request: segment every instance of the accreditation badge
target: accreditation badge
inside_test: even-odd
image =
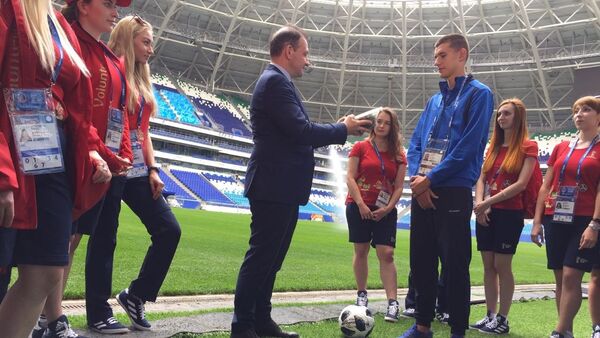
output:
[[[133,155],[133,161],[132,168],[128,171],[127,176],[128,179],[133,178],[140,177],[148,175],[148,169],[145,163],[142,146],[143,142],[138,137],[138,132],[130,132],[130,138]]]
[[[121,145],[123,133],[124,124],[123,119],[124,119],[124,115],[122,110],[114,108],[110,108],[108,114],[108,119],[107,130],[105,140],[105,144],[114,154],[118,153]]]
[[[558,192],[556,196],[554,212],[553,219],[554,222],[565,223],[572,223],[574,219],[574,213],[578,190],[578,186],[559,186]]]
[[[51,92],[47,89],[35,89],[5,88],[4,92],[5,100],[12,128],[13,136],[19,159],[19,166],[24,174],[29,175],[45,174],[65,171],[56,117],[53,109]]]
[[[431,139],[428,143],[419,167],[418,173],[421,175],[426,175],[436,166],[441,162],[445,154],[449,141],[448,139]]]

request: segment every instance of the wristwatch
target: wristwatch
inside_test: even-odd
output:
[[[600,231],[600,219],[592,219],[588,226],[593,230],[596,231]]]
[[[160,173],[160,167],[158,166],[148,166],[148,173],[149,175],[152,171],[156,171],[157,174]]]

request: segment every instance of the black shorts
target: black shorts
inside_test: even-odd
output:
[[[370,243],[374,247],[377,245],[383,245],[395,247],[397,226],[397,210],[395,208],[387,215],[378,222],[371,220],[362,220],[360,214],[359,209],[356,203],[349,203],[346,208],[346,216],[348,224],[349,234],[349,242],[356,243]],[[372,211],[376,209],[375,207],[371,207]]]
[[[501,254],[515,254],[524,225],[524,216],[522,210],[509,210],[492,208],[489,217],[490,219],[489,226],[484,226],[478,223],[476,225],[477,251],[490,251]]]
[[[77,221],[73,222],[72,230],[72,234],[76,234],[91,235],[96,227],[98,223],[104,202],[104,196],[99,202],[90,209],[80,216],[80,217]]]
[[[546,251],[548,262],[547,269],[559,270],[566,266],[587,272],[590,272],[598,259],[598,247],[579,250],[579,244],[582,235],[591,220],[591,217],[581,216],[575,216],[573,223],[569,224],[558,223],[552,222],[552,216],[544,216],[543,222],[546,245]]]
[[[10,268],[12,261],[17,231],[16,229],[10,228],[0,227],[0,271],[3,271],[3,269]]]
[[[68,177],[64,171],[60,173],[44,174],[35,176],[37,215],[38,222],[36,230],[21,230],[17,231],[13,261],[14,265],[22,265],[66,266],[69,261],[69,247],[72,225],[72,210],[73,206],[72,195]]]

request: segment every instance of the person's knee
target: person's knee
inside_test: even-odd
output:
[[[564,269],[562,276],[562,286],[568,288],[573,288],[581,285],[583,272],[579,271],[575,269]]]
[[[394,262],[394,249],[390,247],[385,247],[385,248],[377,250],[377,255],[379,260],[381,264],[389,264]]]
[[[512,275],[512,270],[510,261],[508,261],[505,259],[496,259],[494,262],[494,268],[497,272],[498,274],[503,276]]]
[[[33,293],[37,293],[45,295],[49,294],[62,283],[63,273],[63,267],[39,267],[31,267],[19,270],[18,282],[22,283],[25,289]]]
[[[591,274],[590,275],[590,279],[589,281],[590,287],[599,288],[600,288],[600,269],[594,268],[596,269],[593,269]]]

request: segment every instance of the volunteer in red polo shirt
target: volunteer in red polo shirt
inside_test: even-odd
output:
[[[346,214],[349,231],[349,241],[354,243],[354,252],[353,265],[357,286],[357,305],[368,306],[367,289],[368,265],[367,257],[371,246],[375,247],[380,264],[380,273],[388,301],[388,307],[385,317],[386,321],[397,322],[399,314],[399,304],[397,300],[397,286],[396,267],[394,261],[394,250],[396,242],[397,213],[396,205],[401,196],[406,169],[406,158],[400,142],[399,124],[397,114],[389,108],[382,108],[376,116],[374,128],[367,139],[356,143],[349,154],[347,179],[348,191]]]
[[[573,337],[573,320],[581,304],[581,285],[583,274],[591,271],[598,262],[598,250],[596,245],[600,228],[600,145],[598,131],[600,124],[600,99],[589,96],[578,99],[573,106],[573,120],[578,132],[574,139],[561,142],[555,146],[548,161],[548,168],[538,198],[531,240],[540,245],[545,237],[548,268],[554,270],[556,285],[556,299],[559,317],[558,323],[550,337]]]
[[[476,231],[477,249],[481,252],[484,268],[484,282],[487,310],[487,316],[470,326],[485,333],[502,334],[509,332],[508,315],[514,291],[514,277],[512,271],[512,259],[517,247],[524,224],[524,210],[523,193],[529,182],[535,166],[539,166],[537,161],[538,147],[536,142],[528,139],[526,108],[521,100],[514,98],[503,101],[498,107],[493,133],[485,160],[476,187],[474,212],[477,217]],[[500,308],[496,315],[498,298],[500,302]]]

